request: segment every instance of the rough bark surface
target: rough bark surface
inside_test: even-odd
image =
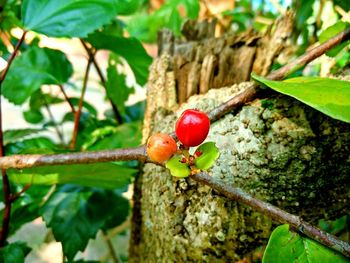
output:
[[[228,114],[212,125],[207,141],[215,141],[220,150],[220,156],[215,165],[209,172],[211,176],[217,177],[234,186],[241,187],[258,198],[272,203],[287,211],[301,216],[306,220],[315,223],[321,218],[332,218],[349,212],[350,202],[350,158],[349,154],[350,142],[350,126],[329,118],[292,98],[280,95],[273,95],[266,98],[260,98],[243,107],[236,115]],[[190,179],[179,179],[172,177],[166,169],[152,164],[146,164],[142,175],[137,178],[135,184],[135,202],[133,223],[129,257],[129,262],[233,262],[246,253],[267,241],[273,227],[271,220],[243,205],[226,199],[206,186],[200,185]],[[204,78],[200,75],[202,71],[210,71],[211,63],[218,58],[209,57],[198,66],[196,60],[184,64],[181,68],[188,66],[186,75],[179,73],[178,58],[164,54],[152,64],[148,90],[147,107],[143,135],[145,141],[152,133],[159,132],[170,133],[174,131],[175,121],[186,108],[197,108],[208,112],[251,84],[246,82],[219,89],[211,89],[205,94],[193,96],[192,88],[202,82],[208,82],[209,77]],[[186,94],[192,94],[189,98],[181,93],[178,85],[186,85]],[[189,84],[188,76],[197,76],[197,80]],[[264,68],[270,63],[262,62]],[[178,98],[183,95],[183,101]]]

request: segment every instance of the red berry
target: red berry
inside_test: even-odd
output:
[[[208,117],[204,112],[194,109],[190,109],[184,111],[178,120],[176,124],[175,132],[180,142],[187,147],[191,147],[196,146],[202,143],[206,138],[208,134],[210,126],[210,121]]]
[[[176,153],[177,149],[177,145],[174,139],[170,136],[166,134],[158,133],[153,135],[148,139],[147,144],[147,153],[151,160],[157,162],[162,163],[170,159],[172,155]]]

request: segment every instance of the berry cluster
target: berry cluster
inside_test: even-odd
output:
[[[194,172],[200,169],[210,167],[214,162],[218,156],[218,152],[214,143],[207,143],[203,144],[196,149],[192,156],[189,152],[189,148],[200,145],[207,137],[210,129],[210,121],[207,115],[203,112],[196,109],[189,109],[184,111],[176,123],[175,130],[176,135],[180,143],[178,148],[176,141],[170,136],[166,134],[158,133],[153,135],[148,139],[147,146],[147,153],[150,159],[155,162],[162,163],[166,162],[166,167],[170,169],[172,174],[179,177],[185,177]]]

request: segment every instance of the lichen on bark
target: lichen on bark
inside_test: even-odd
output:
[[[210,169],[209,174],[222,180],[231,185],[241,187],[256,197],[276,205],[289,212],[297,214],[315,224],[319,218],[333,218],[349,211],[349,181],[350,161],[349,157],[350,135],[349,125],[329,118],[292,98],[276,94],[265,98],[257,99],[244,107],[236,114],[228,114],[218,121],[213,123],[207,141],[215,141],[220,150],[220,156],[215,165]],[[190,179],[179,179],[172,177],[166,169],[150,164],[146,164],[141,178],[141,222],[137,229],[141,239],[136,243],[131,242],[131,246],[138,250],[138,255],[130,255],[130,262],[230,262],[236,260],[249,251],[266,242],[274,224],[267,218],[245,206],[224,198],[208,187],[200,185]],[[159,131],[169,133],[173,131],[176,119],[186,108],[197,108],[208,112],[250,84],[242,83],[229,87],[210,91],[204,95],[193,96],[175,112],[159,109],[152,115],[152,126],[151,133]]]

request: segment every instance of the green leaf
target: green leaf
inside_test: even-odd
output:
[[[85,101],[83,101],[83,108],[85,108],[88,112],[94,116],[97,116],[97,112],[95,108],[89,103]],[[74,106],[78,107],[80,99],[78,98],[69,98],[69,99],[73,106]]]
[[[90,139],[85,142],[82,149],[94,150],[92,151],[110,149],[124,148],[135,147],[140,145],[142,136],[141,131],[142,131],[140,122],[132,122],[130,123],[125,123],[116,127],[107,126],[102,128],[97,129],[90,133]]]
[[[21,104],[44,84],[62,84],[66,82],[72,74],[73,71],[72,66],[65,54],[60,51],[46,48],[32,47],[26,51],[20,56],[15,59],[3,84],[3,95],[15,104]]]
[[[331,26],[326,29],[320,34],[319,39],[320,43],[326,42],[328,40],[347,28],[349,28],[350,24],[346,22],[340,21],[337,22],[337,23]],[[327,55],[331,57],[335,57],[345,46],[349,45],[350,41],[348,40],[338,45],[332,49],[326,52],[326,56]]]
[[[13,154],[38,153],[54,153],[54,149],[56,148],[56,145],[49,139],[45,137],[36,137],[38,138],[27,139],[22,141],[11,143],[10,143],[5,147],[5,151],[7,155]]]
[[[349,262],[345,257],[335,251],[328,248],[315,241],[305,237],[301,236],[296,233],[289,231],[289,226],[286,224],[277,227],[272,233],[265,251],[263,258],[263,263],[268,263],[273,262],[280,263],[287,263],[302,262],[300,263],[319,262],[322,258],[322,262],[327,263],[335,262],[339,263],[344,262]]]
[[[11,244],[10,244],[0,249],[0,262],[7,263],[24,263],[25,257],[30,251],[31,250],[25,243],[21,242],[16,242]]]
[[[7,169],[9,178],[13,182],[19,184],[26,184],[30,183],[34,185],[42,185],[65,184],[70,183],[85,186],[106,188],[111,189],[123,187],[129,183],[132,176],[136,173],[135,169],[125,167],[111,163],[100,163],[96,164],[63,165],[46,166],[29,168],[20,170],[12,169]]]
[[[202,153],[200,156],[195,159],[195,164],[198,169],[204,170],[208,170],[214,164],[216,160],[219,156],[220,155],[219,150],[216,146],[214,142],[206,142],[198,147],[196,150]]]
[[[119,194],[114,194],[113,201],[114,203],[108,205],[113,205],[113,213],[111,213],[111,216],[107,218],[102,228],[102,229],[107,230],[114,228],[122,224],[128,218],[130,207],[129,202],[126,198]]]
[[[134,13],[138,10],[141,5],[143,1],[139,0],[116,0],[117,4],[117,11],[118,15],[129,15]]]
[[[191,171],[187,164],[181,162],[180,160],[181,156],[177,155],[176,155],[166,162],[166,168],[168,168],[173,176],[182,178],[187,177],[190,175]]]
[[[22,6],[22,20],[24,27],[28,30],[32,30],[53,37],[85,37],[90,33],[111,21],[117,15],[117,1],[105,0],[62,0],[58,1],[42,0],[24,0]]]
[[[25,111],[23,112],[23,116],[25,120],[29,123],[33,124],[37,124],[43,121],[44,120],[44,116],[40,110],[31,109],[27,111]]]
[[[68,260],[71,261],[78,251],[83,251],[87,245],[90,238],[94,238],[96,235],[98,230],[104,226],[107,220],[113,217],[115,213],[114,207],[118,205],[116,195],[115,193],[111,191],[91,190],[84,188],[73,187],[68,185],[62,188],[58,191],[54,193],[43,207],[42,212],[43,218],[49,228],[51,227],[56,240],[62,242],[63,251]]]
[[[6,130],[3,135],[3,141],[4,145],[8,144],[9,143],[15,142],[26,137],[40,132],[44,130],[42,129],[34,129],[29,128],[25,129],[22,129]]]
[[[134,89],[130,88],[126,85],[126,77],[125,75],[118,72],[115,63],[114,65],[110,63],[107,69],[107,76],[106,89],[108,97],[112,100],[113,104],[118,106],[118,110],[119,109],[121,114],[125,114],[125,103],[127,100],[130,94],[134,92]]]
[[[286,81],[272,81],[256,75],[252,74],[254,79],[279,92],[293,97],[331,117],[346,122],[350,123],[350,82],[327,78],[311,77],[300,77],[284,80]]]
[[[95,32],[97,33],[90,34],[87,40],[97,49],[109,50],[124,58],[130,66],[134,73],[136,80],[140,85],[144,85],[146,83],[148,75],[148,69],[152,61],[152,59],[147,53],[140,41],[135,38],[127,38],[119,36],[112,35],[108,35],[100,32]]]

